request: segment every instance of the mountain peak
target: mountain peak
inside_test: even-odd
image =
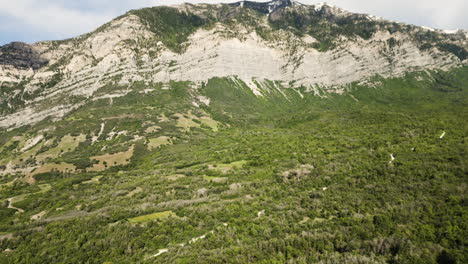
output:
[[[324,3],[305,5],[293,0],[274,0],[267,2],[242,1],[228,4],[186,4],[172,7],[162,6],[133,10],[115,19],[92,32],[69,40],[43,42],[30,45],[15,43],[0,47],[0,85],[9,89],[0,88],[0,127],[16,127],[40,121],[50,116],[58,117],[80,106],[74,101],[51,110],[44,110],[31,118],[31,113],[41,108],[37,102],[43,98],[63,102],[61,97],[73,91],[74,96],[88,97],[119,96],[128,93],[127,89],[108,95],[103,95],[108,86],[126,87],[133,84],[135,80],[165,84],[171,81],[191,81],[195,83],[205,82],[212,78],[237,76],[251,87],[255,94],[260,93],[252,80],[272,80],[312,90],[319,86],[328,91],[342,91],[349,83],[365,81],[373,76],[395,77],[409,71],[431,69],[448,69],[468,64],[468,40],[465,31],[450,32],[434,31],[352,12]]]
[[[292,6],[294,2],[295,1],[287,0],[272,0],[274,1],[267,2],[269,10],[269,13],[276,11],[276,10],[290,6]]]
[[[277,12],[275,11],[283,10],[287,8],[302,7],[311,7],[317,12],[324,12],[329,14],[336,13],[349,13],[342,9],[329,4],[326,2],[322,2],[315,4],[311,5],[303,4],[297,1],[293,0],[274,0],[267,2],[245,1],[241,1],[230,4],[231,6],[245,8],[249,8],[265,14],[271,14]]]
[[[271,0],[273,1],[266,2],[244,1],[242,1],[236,2],[230,5],[237,6],[251,8],[256,10],[262,13],[271,13],[277,10],[296,5],[303,5],[298,2],[293,0]]]

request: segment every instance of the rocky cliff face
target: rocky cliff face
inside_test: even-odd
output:
[[[60,118],[90,100],[123,96],[128,92],[132,83],[167,83],[171,81],[192,81],[196,86],[214,77],[235,77],[247,84],[257,96],[263,96],[264,82],[271,80],[293,89],[304,86],[308,92],[316,92],[319,88],[328,92],[344,92],[348,83],[363,82],[376,75],[387,77],[400,76],[408,72],[435,69],[445,70],[467,64],[467,34],[463,31],[449,33],[397,23],[362,14],[354,14],[338,8],[324,4],[309,6],[286,0],[264,3],[244,1],[232,4],[206,5],[193,5],[187,4],[171,7],[158,7],[132,11],[110,22],[91,33],[70,40],[42,42],[30,45],[15,42],[0,48],[0,128],[9,129],[37,122],[49,117]]]
[[[48,63],[48,61],[40,56],[39,52],[36,50],[34,46],[19,42],[13,42],[0,48],[0,64],[6,66],[10,66],[22,69],[26,68],[26,69],[30,68],[36,70],[40,68]]]

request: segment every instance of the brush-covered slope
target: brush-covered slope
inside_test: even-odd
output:
[[[231,4],[157,7],[131,11],[88,34],[70,40],[42,42],[31,45],[16,43],[0,47],[0,263],[467,263],[464,239],[467,235],[466,202],[466,121],[468,117],[468,74],[465,31],[450,34],[392,22],[326,5],[307,6],[289,0],[259,3],[245,1]]]
[[[343,95],[321,93],[322,97],[304,92],[299,93],[270,81],[264,88],[265,96],[257,96],[242,80],[230,78],[212,78],[196,91],[202,95],[194,102],[190,82],[172,82],[167,86],[153,86],[151,91],[143,92],[148,86],[131,86],[128,95],[112,99],[104,98],[89,103],[58,121],[43,120],[34,126],[4,132],[0,138],[1,162],[4,166],[0,180],[0,263],[105,263],[447,263],[465,263],[467,258],[463,242],[466,235],[466,137],[468,68],[464,67],[447,73],[413,73],[401,78],[373,79],[377,87],[354,85]]]

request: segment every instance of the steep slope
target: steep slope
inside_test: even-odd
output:
[[[435,263],[440,258],[465,263],[466,257],[462,240],[466,237],[465,173],[468,67],[445,72],[413,73],[401,78],[374,79],[378,86],[353,85],[344,95],[322,93],[323,98],[301,90],[303,97],[295,91],[270,82],[265,96],[258,96],[241,80],[230,78],[213,78],[196,90],[203,96],[194,101],[190,82],[171,82],[168,88],[156,84],[149,92],[143,83],[130,87],[132,91],[125,96],[91,102],[56,122],[45,120],[30,128],[26,127],[3,133],[0,139],[1,164],[5,164],[0,181],[0,259],[6,263],[85,262],[148,263],[374,263],[405,262]]]
[[[24,51],[23,55],[16,57],[8,52],[9,46],[2,47],[0,80],[2,98],[0,102],[0,127],[9,129],[35,123],[48,117],[59,118],[82,105],[85,101],[99,96],[97,91],[109,84],[117,85],[114,90],[102,96],[111,97],[124,95],[129,90],[121,88],[130,86],[136,81],[167,84],[171,81],[192,81],[197,85],[214,77],[236,76],[248,85],[260,96],[263,80],[278,81],[287,88],[305,87],[307,91],[317,91],[318,87],[330,92],[342,92],[349,83],[363,82],[376,75],[387,77],[403,76],[406,72],[434,69],[446,70],[467,64],[467,36],[461,32],[450,34],[378,19],[367,15],[355,14],[324,4],[313,6],[302,5],[292,1],[274,1],[267,3],[258,3],[245,1],[232,4],[208,5],[184,5],[173,7],[158,7],[131,11],[93,32],[74,39],[39,43],[29,46],[34,52]]]

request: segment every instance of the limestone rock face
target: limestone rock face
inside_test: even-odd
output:
[[[401,76],[408,72],[436,69],[446,70],[468,64],[467,32],[462,30],[450,32],[422,28],[384,20],[373,16],[351,13],[336,7],[324,4],[308,6],[289,0],[276,0],[265,3],[258,3],[246,1],[230,4],[209,5],[205,4],[195,5],[186,4],[172,7],[183,19],[192,19],[173,25],[163,19],[153,21],[134,12],[130,12],[102,26],[93,32],[69,40],[40,42],[35,44],[13,43],[0,47],[0,86],[8,88],[0,90],[0,129],[10,129],[38,122],[49,117],[57,119],[78,108],[88,99],[113,98],[126,95],[132,83],[139,81],[145,83],[167,83],[171,81],[191,81],[195,86],[215,77],[226,77],[241,81],[248,85],[256,96],[264,96],[263,83],[270,80],[292,89],[305,86],[308,92],[316,92],[317,86],[328,92],[343,93],[349,83],[363,82],[376,75],[387,77]],[[300,16],[305,25],[290,24],[289,17]],[[307,33],[327,28],[325,23],[331,28],[344,27],[332,32]],[[98,90],[110,84],[116,88],[103,94]],[[254,22],[248,23],[239,18],[248,16]],[[198,18],[192,26],[188,24],[194,17]],[[438,39],[437,43],[429,43],[427,39]],[[180,45],[180,49],[174,50],[173,45]],[[194,102],[201,96],[194,94]],[[354,30],[357,34],[346,33]],[[208,97],[203,102],[210,102]]]

